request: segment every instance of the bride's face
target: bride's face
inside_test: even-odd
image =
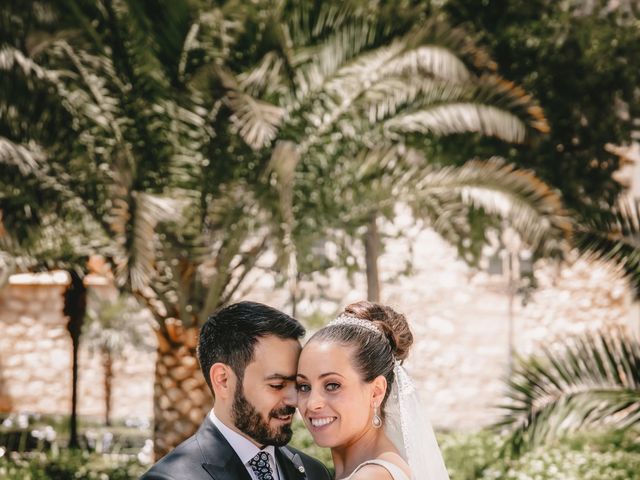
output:
[[[372,429],[371,420],[373,413],[373,407],[378,401],[374,383],[365,383],[353,364],[353,348],[329,341],[314,341],[304,347],[299,359],[297,378],[298,390],[298,408],[317,445],[328,448],[348,445],[362,437],[368,429]]]

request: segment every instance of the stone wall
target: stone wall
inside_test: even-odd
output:
[[[436,425],[441,428],[469,429],[488,424],[496,418],[495,405],[501,400],[508,359],[508,298],[504,281],[473,270],[457,258],[455,250],[430,230],[420,231],[409,225],[385,226],[389,234],[400,228],[411,233],[413,252],[406,240],[392,240],[379,260],[382,277],[382,300],[407,315],[417,340],[406,365],[416,379]],[[0,294],[0,409],[36,411],[46,413],[67,413],[70,407],[70,342],[61,312],[63,284],[43,282],[31,285],[10,284]],[[536,265],[535,273],[539,286],[526,306],[516,300],[513,318],[517,351],[524,354],[536,350],[540,344],[568,334],[609,324],[626,323],[638,328],[638,312],[633,309],[627,283],[604,265],[577,260],[560,268],[542,263]],[[115,363],[113,410],[114,417],[152,416],[154,355],[132,351],[127,358]],[[357,275],[350,283],[342,271],[336,270],[301,285],[307,299],[298,303],[299,317],[304,318],[318,313],[328,319],[346,304],[366,297],[366,282],[363,275]],[[81,353],[80,414],[99,416],[104,412],[102,373],[99,359],[83,349]],[[291,312],[288,293],[277,287],[273,277],[257,271],[246,283],[252,290],[243,293],[243,298],[260,301]],[[401,274],[408,261],[413,270],[411,277]]]
[[[508,372],[508,297],[506,282],[470,268],[458,258],[455,249],[430,230],[419,231],[409,223],[383,226],[390,236],[402,228],[411,240],[392,240],[379,260],[382,282],[382,301],[408,316],[416,341],[406,365],[415,379],[437,427],[449,429],[473,429],[496,420],[500,412],[494,407],[503,399],[504,381]],[[513,318],[516,353],[526,354],[538,349],[540,345],[553,339],[608,324],[626,324],[638,329],[638,314],[631,304],[631,298],[627,283],[605,264],[587,262],[576,257],[573,262],[561,266],[539,262],[534,269],[538,287],[525,307],[517,297],[514,306]],[[334,316],[340,307],[366,298],[366,277],[357,274],[350,284],[341,271],[334,271],[300,285],[306,296],[316,300],[299,302],[297,309],[301,317],[320,312],[321,316]],[[248,280],[254,286],[250,297],[291,311],[288,293],[274,289],[274,279],[264,276]],[[408,260],[413,270],[410,276],[402,275]]]
[[[22,410],[50,413],[68,411],[70,392],[68,388],[71,376],[71,344],[62,315],[63,301],[62,297],[67,279],[65,275],[42,274],[30,284],[14,280],[0,292],[0,381],[0,407],[1,411]]]
[[[64,303],[63,294],[69,279],[63,271],[52,274],[16,275],[0,292],[0,412],[21,411],[49,414],[69,414],[71,407],[71,365],[72,359],[71,340],[66,327],[68,321],[62,314]],[[117,417],[150,417],[152,410],[152,393],[154,365],[154,355],[137,351],[131,348],[115,361],[113,367],[114,376],[112,388],[112,416]],[[104,382],[103,371],[99,356],[82,346],[79,355],[79,398],[78,411],[80,415],[99,417],[104,416]],[[96,282],[88,289],[103,293],[107,287],[101,282]],[[153,337],[153,331],[149,327],[149,335]]]

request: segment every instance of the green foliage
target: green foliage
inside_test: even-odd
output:
[[[497,426],[506,428],[509,433],[507,449],[517,455],[529,449],[567,433],[582,429],[606,426],[613,429],[626,429],[640,424],[640,343],[621,327],[567,338],[552,347],[544,348],[541,354],[520,360],[509,382],[508,401],[503,407],[506,416]]]
[[[503,440],[493,432],[482,430],[474,433],[452,432],[438,435],[438,440],[451,480],[471,480],[480,479],[486,469],[500,461],[500,448]]]
[[[0,478],[7,480],[73,480],[77,479],[88,480],[126,480],[139,478],[148,468],[127,457],[100,455],[70,450],[66,450],[56,454],[37,454],[30,456],[16,456],[0,457]]]
[[[640,252],[638,240],[640,232],[640,209],[638,200],[632,200],[620,199],[611,210],[592,216],[577,226],[574,233],[575,243],[588,257],[608,261],[619,269],[629,280],[636,298],[640,297]]]
[[[511,464],[498,465],[485,471],[482,480],[556,480],[560,478],[570,480],[637,480],[640,476],[640,454],[610,449],[602,451],[588,449],[579,451],[560,445],[553,448],[538,449],[526,454]]]
[[[153,340],[148,338],[151,331],[141,318],[144,313],[135,299],[130,295],[122,293],[115,298],[101,298],[97,294],[92,296],[87,311],[87,317],[83,325],[81,341],[88,347],[91,352],[108,352],[116,358],[123,353],[128,345],[142,351],[153,351]]]
[[[414,201],[405,197],[415,191],[428,192],[429,165],[438,164],[437,145],[442,136],[469,133],[521,144],[547,128],[546,119],[533,99],[520,88],[496,75],[492,61],[460,30],[452,28],[429,8],[409,1],[393,5],[362,0],[319,2],[309,0],[248,2],[228,1],[217,7],[197,2],[159,0],[143,4],[133,0],[117,2],[46,3],[46,16],[37,2],[6,16],[12,32],[0,53],[6,88],[0,95],[0,108],[7,113],[0,122],[0,161],[8,167],[0,180],[7,248],[53,266],[65,261],[82,267],[87,254],[98,251],[110,261],[119,286],[142,296],[161,324],[166,316],[180,319],[186,327],[199,324],[219,305],[229,302],[261,253],[269,247],[279,255],[275,268],[294,281],[298,272],[321,268],[309,253],[317,241],[329,239],[339,247],[338,260],[347,265],[363,228],[374,213],[392,217],[395,201],[408,201],[452,241],[460,245],[469,234],[472,209],[492,210],[469,193],[474,185],[506,197],[513,192],[521,224],[549,225],[534,206],[524,220],[520,200],[536,201],[518,181],[509,193],[510,178],[486,166],[483,178],[444,201],[441,193]],[[33,111],[33,96],[43,97],[43,111]]]
[[[541,178],[561,190],[568,207],[588,215],[614,204],[622,187],[611,176],[619,165],[619,158],[605,147],[609,144],[628,144],[633,136],[634,120],[640,113],[640,73],[636,66],[640,61],[640,11],[632,6],[635,2],[621,2],[617,5],[605,0],[591,2],[546,0],[483,0],[481,8],[476,0],[446,0],[444,8],[453,24],[465,24],[489,51],[498,64],[498,71],[521,85],[537,98],[549,122],[550,133],[525,147],[511,146],[506,148],[494,142],[485,142],[485,148],[494,153],[501,154],[518,165],[534,169]],[[451,155],[466,155],[460,144],[452,142],[449,149]]]
[[[624,432],[599,431],[586,435],[575,435],[559,439],[555,443],[539,447],[516,459],[504,458],[500,456],[501,445],[506,438],[489,431],[484,430],[474,433],[448,433],[440,436],[440,443],[451,480],[605,480],[637,480],[640,476],[640,446],[637,429]]]
[[[626,431],[600,431],[560,438],[556,443],[539,447],[516,459],[500,457],[501,447],[506,438],[488,430],[471,433],[444,433],[438,436],[451,480],[612,480],[637,480],[640,476],[640,454],[639,431],[631,429]],[[93,453],[65,450],[58,452],[27,454],[6,454],[0,457],[0,478],[8,480],[35,480],[108,479],[125,480],[138,478],[148,467],[129,457],[122,455],[101,455]],[[310,435],[300,420],[294,420],[294,435],[291,445],[317,458],[332,468],[330,451],[314,445]]]

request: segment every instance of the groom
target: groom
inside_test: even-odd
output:
[[[198,350],[198,356],[204,376],[214,395],[214,407],[204,420],[198,431],[157,463],[143,476],[144,480],[330,480],[329,472],[320,462],[286,445],[292,437],[291,425],[297,399],[295,379],[300,348],[299,340],[304,334],[304,329],[297,321],[284,313],[262,304],[251,302],[241,302],[222,309],[211,315],[201,329]]]

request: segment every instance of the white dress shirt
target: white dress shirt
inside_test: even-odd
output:
[[[277,463],[275,455],[275,447],[270,445],[261,450],[255,444],[240,434],[230,428],[215,416],[213,409],[209,412],[209,418],[218,429],[236,453],[242,462],[253,480],[259,480],[249,463],[260,451],[268,452],[269,456],[269,461],[274,479],[278,480],[282,478]]]

